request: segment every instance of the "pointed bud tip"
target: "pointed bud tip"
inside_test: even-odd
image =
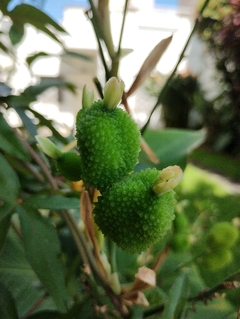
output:
[[[105,107],[109,109],[109,110],[113,109],[120,103],[124,89],[125,85],[123,81],[121,80],[119,80],[115,77],[113,77],[109,79],[105,85],[104,90],[104,103]]]
[[[176,166],[170,166],[162,170],[154,184],[153,189],[156,195],[160,196],[167,192],[171,191],[173,189],[178,185],[182,178],[183,174],[182,170],[179,166],[175,165]]]
[[[94,101],[94,93],[93,91],[89,91],[86,86],[87,85],[84,85],[82,93],[82,107],[85,108],[90,107]]]

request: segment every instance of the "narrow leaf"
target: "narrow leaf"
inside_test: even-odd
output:
[[[158,169],[162,169],[168,166],[173,165],[179,165],[183,169],[185,168],[188,154],[195,148],[202,144],[205,138],[205,131],[203,130],[196,131],[179,129],[166,129],[162,130],[147,130],[144,135],[145,140],[153,151],[154,153],[160,161],[159,164],[153,164],[149,159],[145,153],[141,152],[139,164],[137,165],[136,170],[148,167],[155,167]]]
[[[171,288],[169,292],[169,295],[165,305],[164,310],[161,317],[163,319],[180,319],[185,306],[187,301],[188,293],[189,282],[186,274],[182,274],[176,279]]]
[[[57,195],[35,195],[26,200],[24,203],[25,206],[30,206],[35,209],[56,209],[54,210],[63,209],[79,209],[80,203],[79,199],[77,198],[69,198]]]
[[[10,1],[11,0],[1,0],[0,3],[0,12],[1,10],[3,14],[6,15],[7,15],[8,11],[7,8]]]
[[[10,226],[11,214],[9,214],[0,220],[0,255],[2,251],[2,250],[4,247],[9,228]],[[1,296],[1,292],[0,294]]]
[[[59,240],[55,229],[52,224],[35,210],[30,208],[29,206],[26,207],[22,206],[19,210],[19,214],[21,225],[21,229],[23,238],[24,246],[28,260],[34,270],[42,283],[46,288],[54,300],[57,306],[59,311],[66,311],[67,294],[64,279],[64,275],[63,266],[60,259],[60,255],[61,253]]]
[[[13,21],[20,24],[28,23],[47,34],[56,41],[60,43],[62,42],[45,26],[51,25],[55,30],[62,32],[66,32],[63,28],[52,19],[46,14],[40,10],[35,7],[28,4],[27,4],[21,3],[23,4],[18,5],[8,14]]]
[[[9,213],[15,206],[16,205],[20,187],[20,185],[17,174],[15,172],[12,168],[8,163],[1,153],[0,154],[0,162],[1,166],[0,173],[0,220]]]
[[[1,281],[0,284],[0,318],[9,319],[16,319],[20,318],[18,316],[16,307],[14,299],[10,292]]]
[[[9,37],[11,41],[12,44],[15,45],[19,43],[22,39],[24,35],[24,25],[21,23],[15,23],[13,20],[13,23],[9,31]]]
[[[35,140],[35,136],[37,135],[37,128],[35,124],[33,123],[32,119],[29,118],[25,111],[26,109],[26,108],[19,106],[21,107],[15,107],[15,106],[13,107],[21,119],[23,123],[24,128],[28,131],[29,135],[32,139],[32,141]]]
[[[143,83],[150,74],[151,72],[158,62],[169,45],[172,39],[172,36],[169,37],[160,41],[154,48],[150,53],[143,63],[134,81],[126,94],[127,96],[128,97],[134,93]]]
[[[22,160],[29,160],[29,155],[25,148],[16,135],[13,130],[8,124],[4,118],[2,113],[0,113],[0,149],[1,149],[5,152],[14,156]]]
[[[49,56],[49,54],[45,52],[41,51],[42,52],[39,52],[33,55],[29,56],[26,60],[26,61],[29,66],[36,60],[40,57],[45,57]]]
[[[13,56],[13,55],[12,51],[8,48],[1,42],[0,43],[0,51],[1,49],[4,53],[9,54],[12,56]]]

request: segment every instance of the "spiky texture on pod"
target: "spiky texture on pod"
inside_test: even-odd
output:
[[[237,228],[232,225],[231,223],[227,222],[221,222],[217,223],[212,227],[207,235],[206,239],[206,243],[208,248],[214,251],[220,251],[222,250],[231,248],[235,243],[238,237],[238,232]]]
[[[175,205],[174,192],[170,191],[158,197],[152,190],[153,185],[159,174],[159,171],[155,169],[147,169],[140,172],[131,174],[109,188],[99,197],[93,212],[95,217],[95,221],[104,235],[110,237],[119,246],[123,249],[131,253],[139,253],[145,250],[162,238],[171,227],[171,223],[174,218],[174,207]]]
[[[77,142],[82,158],[82,163],[83,179],[89,186],[97,188],[102,191],[107,187],[118,181],[133,170],[138,161],[138,156],[140,149],[140,133],[137,124],[132,120],[131,116],[120,108],[115,108],[110,110],[105,107],[103,100],[96,101],[89,107],[84,108],[79,111],[77,116],[76,131],[76,136]]]
[[[56,160],[56,165],[59,172],[62,175],[67,179],[71,181],[78,181],[82,179],[82,178],[81,157],[77,153],[71,152],[64,152],[60,157],[60,158]]]

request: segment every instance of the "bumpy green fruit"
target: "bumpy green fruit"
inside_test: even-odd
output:
[[[212,227],[206,238],[207,247],[214,251],[219,251],[231,248],[234,244],[236,241],[238,237],[238,232],[237,228],[232,225],[231,223],[227,222],[219,222]]]
[[[56,165],[61,175],[62,175],[66,178],[71,181],[77,181],[82,179],[81,159],[81,158],[77,153],[71,152],[65,152],[61,154],[61,155],[56,161]]]
[[[95,217],[95,221],[104,235],[109,236],[119,246],[123,249],[131,253],[139,253],[145,250],[162,238],[171,227],[171,223],[174,218],[174,210],[175,200],[173,191],[169,191],[158,197],[153,191],[153,186],[159,175],[159,171],[155,169],[147,169],[140,172],[131,174],[109,188],[99,197],[93,212]]]
[[[118,181],[133,170],[138,161],[138,156],[140,149],[140,133],[137,125],[128,113],[119,108],[108,109],[102,100],[93,103],[90,107],[86,107],[80,110],[77,116],[76,133],[77,143],[81,154],[83,178],[84,182],[90,186],[95,187],[102,191],[107,187]]]
[[[203,259],[203,266],[209,270],[214,271],[214,270],[218,270],[222,268],[231,262],[232,258],[232,252],[228,250],[224,250],[217,252],[213,252],[206,255]]]

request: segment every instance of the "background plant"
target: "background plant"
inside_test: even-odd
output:
[[[0,130],[0,261],[0,317],[7,318],[115,318],[125,317],[134,318],[143,318],[161,314],[162,318],[196,317],[194,312],[185,310],[197,308],[197,316],[205,317],[213,312],[218,316],[236,317],[239,291],[226,299],[214,299],[214,304],[210,303],[210,307],[200,306],[194,302],[212,298],[216,292],[236,288],[239,275],[239,266],[233,262],[215,277],[201,265],[202,246],[205,232],[212,227],[208,224],[209,216],[212,223],[219,219],[219,215],[212,199],[199,198],[200,190],[210,190],[205,183],[200,187],[193,188],[193,195],[183,183],[178,192],[182,199],[177,206],[178,214],[186,213],[189,227],[187,236],[198,235],[184,252],[173,252],[171,248],[171,239],[174,234],[174,228],[163,240],[141,255],[128,254],[117,247],[109,240],[96,231],[92,222],[92,202],[97,193],[96,189],[83,190],[81,182],[69,183],[56,169],[54,161],[44,156],[37,147],[35,137],[41,127],[47,126],[52,133],[51,140],[61,149],[71,149],[75,139],[72,134],[64,138],[57,130],[54,122],[45,119],[42,115],[31,108],[31,104],[43,90],[51,85],[66,86],[73,89],[68,83],[42,83],[28,87],[19,95],[11,94],[9,90],[5,90],[1,97]],[[203,131],[167,130],[148,130],[146,124],[142,141],[142,149],[136,170],[149,167],[163,168],[169,165],[178,165],[185,169],[188,152],[203,141],[204,135]],[[121,58],[121,40],[127,9],[128,1],[126,1],[121,34],[117,48],[113,46],[109,21],[108,1],[99,1],[97,7],[90,1],[89,17],[93,23],[107,79],[112,76],[117,76]],[[24,4],[20,5],[8,12],[8,1],[1,1],[0,8],[3,14],[11,18],[16,30],[24,30],[24,25],[27,21],[59,42],[54,31],[48,31],[48,23],[56,31],[65,32],[34,7]],[[130,89],[124,93],[122,103],[130,113],[127,99],[146,79],[170,42],[171,37],[160,42],[146,59]],[[12,128],[7,121],[8,110],[15,110],[23,123],[17,128]],[[5,53],[14,55],[15,41],[8,45],[4,43],[0,46]],[[232,214],[228,215],[229,223],[238,213],[233,209]],[[95,79],[100,95],[102,94],[101,84]],[[201,212],[196,220],[195,209]],[[40,19],[29,20],[33,14]],[[10,38],[12,30],[3,35]],[[220,310],[211,309],[216,304]],[[103,43],[107,48],[107,54],[103,49]],[[186,197],[189,205],[183,204]],[[202,291],[208,284],[211,288]]]

